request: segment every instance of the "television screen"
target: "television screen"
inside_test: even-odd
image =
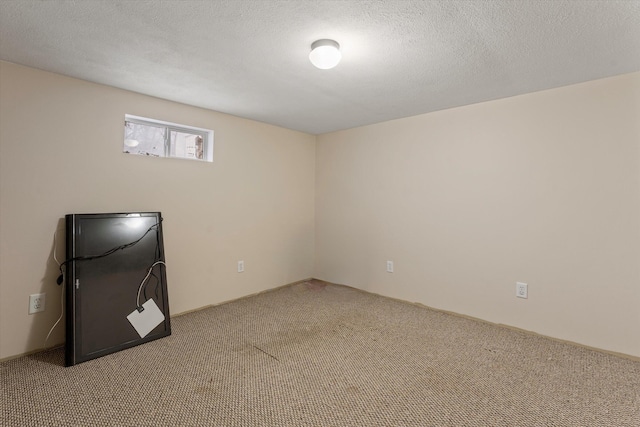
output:
[[[139,213],[71,214],[66,216],[66,259],[63,265],[65,269],[66,303],[66,335],[65,364],[69,366],[166,336],[171,335],[162,231],[162,217],[160,212]]]

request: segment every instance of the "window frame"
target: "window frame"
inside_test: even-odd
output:
[[[163,153],[160,157],[200,161],[213,162],[214,131],[213,130],[190,126],[139,116],[129,114],[125,114],[125,129],[128,122],[140,125],[164,128],[164,142]],[[187,133],[193,135],[200,136],[203,141],[203,159],[171,155],[171,148],[172,144],[171,137],[171,132]],[[127,153],[128,154],[139,154],[137,153]]]

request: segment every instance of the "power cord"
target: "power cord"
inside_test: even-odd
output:
[[[159,264],[166,265],[164,261],[155,261],[151,266],[148,271],[146,275],[140,284],[137,294],[136,303],[137,310],[141,312],[142,311],[142,307],[139,303],[139,299],[141,291],[145,283],[151,274],[152,271],[155,266]]]
[[[47,342],[50,336],[53,331],[63,318],[64,310],[64,303],[65,289],[64,282],[61,282],[62,286],[61,291],[61,311],[60,315],[57,320],[51,328],[45,339],[44,343],[44,347],[46,347]],[[56,263],[57,263],[61,273],[62,271],[61,263],[58,261],[56,253],[57,245],[57,229],[54,233],[54,237],[53,258]]]

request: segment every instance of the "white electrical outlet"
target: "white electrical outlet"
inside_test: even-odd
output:
[[[243,260],[239,260],[237,264],[237,269],[238,273],[240,273],[244,272],[244,262]]]
[[[389,260],[388,260],[386,265],[386,271],[390,273],[393,273],[394,271],[394,262]]]
[[[31,294],[29,297],[29,314],[33,314],[39,312],[45,311],[46,293],[42,293],[40,294]]]
[[[528,297],[528,284],[520,282],[516,282],[516,295],[517,297],[527,299]]]

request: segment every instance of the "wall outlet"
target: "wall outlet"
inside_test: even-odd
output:
[[[517,297],[527,299],[528,297],[528,284],[520,282],[516,282],[516,295]]]
[[[45,311],[46,293],[42,293],[40,294],[31,294],[29,297],[29,314],[33,314],[39,312]]]
[[[386,271],[390,273],[393,273],[394,271],[394,262],[389,260],[386,263]]]
[[[237,264],[237,269],[238,273],[240,273],[244,272],[244,262],[243,260],[239,260]]]

